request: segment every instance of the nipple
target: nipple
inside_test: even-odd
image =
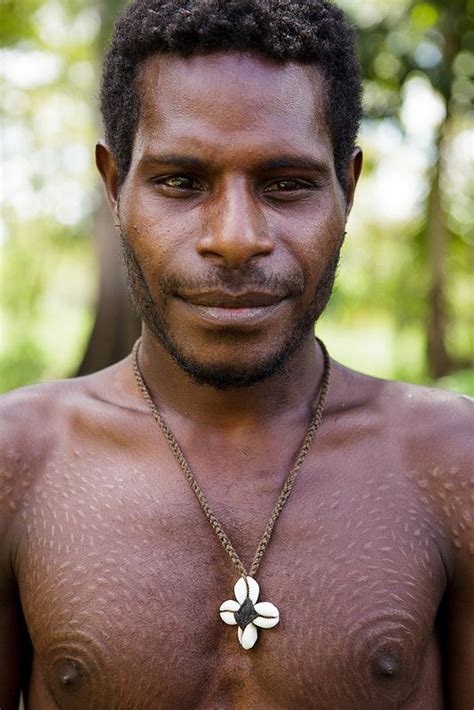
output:
[[[383,650],[377,654],[377,656],[373,659],[372,668],[374,675],[378,677],[389,678],[398,677],[401,667],[400,661],[396,654],[389,650]]]
[[[60,682],[63,686],[70,686],[77,682],[80,678],[81,674],[80,667],[78,663],[71,659],[64,659],[58,664],[57,669],[58,678]]]

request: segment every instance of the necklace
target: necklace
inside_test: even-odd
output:
[[[238,625],[238,639],[242,647],[247,650],[254,646],[258,637],[258,628],[272,628],[279,623],[280,616],[277,607],[269,602],[257,602],[260,590],[254,576],[257,572],[269,542],[275,524],[290,494],[298,474],[321,423],[330,377],[330,362],[328,353],[322,341],[317,339],[324,355],[324,370],[316,406],[301,446],[296,457],[295,462],[287,477],[258,546],[248,574],[230,539],[212,510],[192,471],[177,440],[163,418],[151,395],[141,373],[138,362],[138,354],[141,342],[141,338],[135,343],[132,353],[133,369],[137,384],[152,414],[213,530],[234,565],[241,575],[234,587],[235,598],[223,602],[219,609],[220,618],[228,625]]]

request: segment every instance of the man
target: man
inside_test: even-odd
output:
[[[474,483],[469,470],[467,402],[458,396],[370,378],[328,361],[312,330],[329,297],[362,160],[355,141],[360,115],[360,79],[350,31],[339,9],[321,0],[136,0],[118,22],[105,63],[101,101],[107,140],[97,145],[97,159],[121,238],[133,299],[143,322],[143,337],[132,357],[88,378],[30,388],[4,398],[3,412],[0,616],[2,710],[17,708],[20,686],[30,709],[266,708],[470,710],[474,705]]]

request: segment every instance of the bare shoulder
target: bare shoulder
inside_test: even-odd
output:
[[[400,409],[407,420],[402,424],[407,455],[413,464],[408,473],[419,493],[419,499],[431,513],[434,511],[448,543],[455,553],[451,571],[453,577],[455,569],[464,568],[464,579],[468,570],[473,582],[474,560],[474,402],[470,397],[448,392],[405,385],[402,401],[409,403]]]
[[[68,392],[74,388],[65,383],[49,383],[20,389],[1,396],[0,402],[0,534],[3,538],[15,513],[21,506],[35,480],[36,473],[40,470],[62,429],[57,427],[62,420],[62,404],[68,400]]]
[[[384,382],[378,394],[378,406],[386,413],[387,423],[399,437],[407,457],[407,462],[412,462],[414,471],[429,473],[432,480],[446,483],[445,489],[449,491],[452,485],[447,483],[446,476],[449,480],[462,479],[466,488],[472,485],[474,444],[473,439],[474,417],[474,400],[468,396],[442,390],[397,382]]]
[[[474,559],[474,400],[470,397],[442,390],[397,382],[391,382],[373,378],[342,368],[341,377],[346,383],[346,390],[360,392],[357,405],[373,420],[377,435],[387,453],[387,462],[397,459],[399,476],[409,481],[412,487],[414,502],[424,508],[431,519],[435,518],[441,535],[458,556]]]
[[[52,457],[73,432],[97,426],[98,422],[120,410],[126,402],[126,386],[122,381],[124,368],[119,364],[92,376],[35,385],[17,390],[0,397],[0,545],[13,520]]]
[[[339,390],[348,402],[360,410],[370,411],[379,421],[387,436],[395,435],[409,446],[411,454],[423,461],[427,461],[437,457],[445,462],[453,461],[453,455],[461,457],[472,454],[472,437],[474,422],[474,399],[468,396],[443,390],[395,381],[388,381],[366,375],[338,365]]]

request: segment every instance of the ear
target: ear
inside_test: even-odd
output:
[[[97,143],[95,152],[96,164],[104,183],[109,204],[113,212],[116,222],[119,221],[118,205],[119,189],[118,170],[115,159],[110,150],[103,140],[101,140]]]
[[[351,210],[353,204],[355,191],[361,173],[363,162],[363,153],[360,147],[356,146],[352,154],[351,159],[347,167],[346,174],[346,216],[348,216]]]

